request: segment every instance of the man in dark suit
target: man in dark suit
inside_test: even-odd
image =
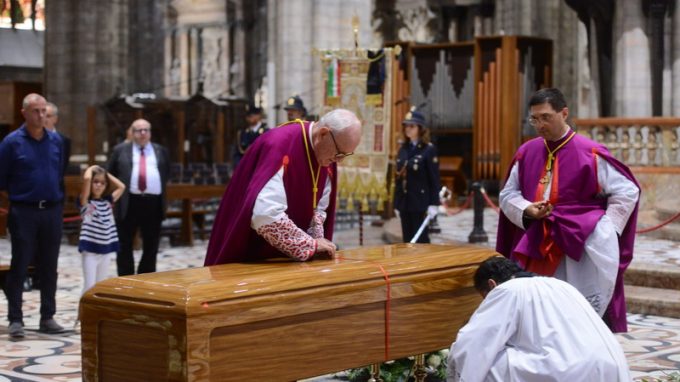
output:
[[[142,257],[138,266],[137,273],[155,272],[161,224],[163,219],[166,205],[166,187],[170,171],[170,162],[167,149],[160,145],[151,142],[151,124],[143,119],[137,119],[132,124],[132,142],[121,143],[114,148],[107,167],[109,172],[126,184],[126,191],[115,206],[114,213],[116,218],[120,245],[120,250],[117,256],[118,276],[134,274],[133,241],[135,231],[140,228],[143,244]]]
[[[45,118],[44,127],[50,131],[57,133],[61,139],[63,144],[63,153],[64,157],[63,166],[63,174],[66,174],[69,164],[70,157],[71,151],[71,140],[64,134],[57,130],[56,126],[58,122],[59,109],[54,103],[48,102],[45,104],[47,105]],[[63,177],[61,182],[62,192],[63,190]]]

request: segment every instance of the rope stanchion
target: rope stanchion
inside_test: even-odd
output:
[[[636,234],[641,234],[651,232],[661,228],[669,224],[679,218],[680,218],[680,211],[673,216],[665,221],[657,225],[650,227],[642,229],[636,231]]]
[[[81,216],[74,216],[72,217],[68,217],[63,219],[63,223],[67,223],[72,222],[79,221],[81,220]]]
[[[483,187],[480,191],[487,204],[492,208],[493,208],[496,213],[498,213],[500,212],[500,208],[494,204],[487,194],[484,188]]]
[[[473,197],[473,192],[470,192],[463,205],[454,209],[449,207],[446,204],[444,207],[446,212],[446,216],[452,216],[461,213],[461,212],[469,207],[472,201]]]

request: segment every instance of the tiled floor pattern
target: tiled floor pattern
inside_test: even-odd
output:
[[[80,336],[77,329],[62,335],[47,335],[36,332],[39,315],[39,292],[33,291],[24,294],[24,310],[27,335],[23,341],[9,341],[5,324],[0,325],[0,381],[52,381],[70,382],[80,381]],[[670,373],[680,371],[680,320],[654,316],[629,315],[630,332],[617,336],[625,350],[633,378],[638,382],[643,378],[662,378]],[[76,247],[63,244],[61,250],[59,269],[58,312],[56,318],[61,324],[69,328],[73,328],[81,286],[81,272],[80,257]],[[680,243],[641,237],[637,240],[635,262],[650,262],[671,266],[680,266]],[[202,265],[207,242],[198,242],[192,247],[170,247],[167,240],[163,240],[158,265],[159,271]],[[433,242],[466,241],[471,229],[472,211],[465,211],[459,215],[438,218],[443,232],[432,236]],[[357,225],[352,226],[346,223],[336,235],[336,242],[346,249],[359,246],[359,231]],[[366,222],[363,233],[364,245],[381,245],[383,228],[372,226]],[[497,215],[488,208],[485,215],[485,228],[489,238],[487,245],[494,245]],[[9,241],[0,238],[0,264],[7,264],[9,260]],[[331,375],[312,379],[316,382],[339,380]],[[0,302],[0,315],[5,316],[6,303],[3,298]],[[110,275],[115,275],[115,264],[111,263]]]

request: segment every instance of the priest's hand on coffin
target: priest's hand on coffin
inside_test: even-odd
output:
[[[547,216],[551,213],[553,209],[553,205],[548,202],[550,201],[544,200],[545,201],[536,202],[529,205],[524,211],[525,216],[534,219],[541,219]]]
[[[319,258],[323,258],[334,259],[336,252],[336,245],[332,242],[324,238],[318,238],[317,241],[317,252],[316,250],[317,255],[315,257]]]

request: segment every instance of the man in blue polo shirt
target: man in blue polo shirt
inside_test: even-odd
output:
[[[53,318],[56,311],[57,264],[62,233],[62,208],[63,192],[60,186],[60,181],[63,175],[63,147],[61,138],[44,127],[47,106],[45,98],[38,94],[32,93],[24,98],[21,111],[25,119],[25,123],[7,136],[0,144],[0,189],[8,192],[10,203],[8,218],[8,227],[11,238],[12,260],[6,280],[5,292],[8,302],[9,336],[15,338],[24,338],[22,303],[23,284],[29,263],[35,258],[37,274],[41,282],[41,302],[39,331],[47,333],[58,333],[64,330]]]

